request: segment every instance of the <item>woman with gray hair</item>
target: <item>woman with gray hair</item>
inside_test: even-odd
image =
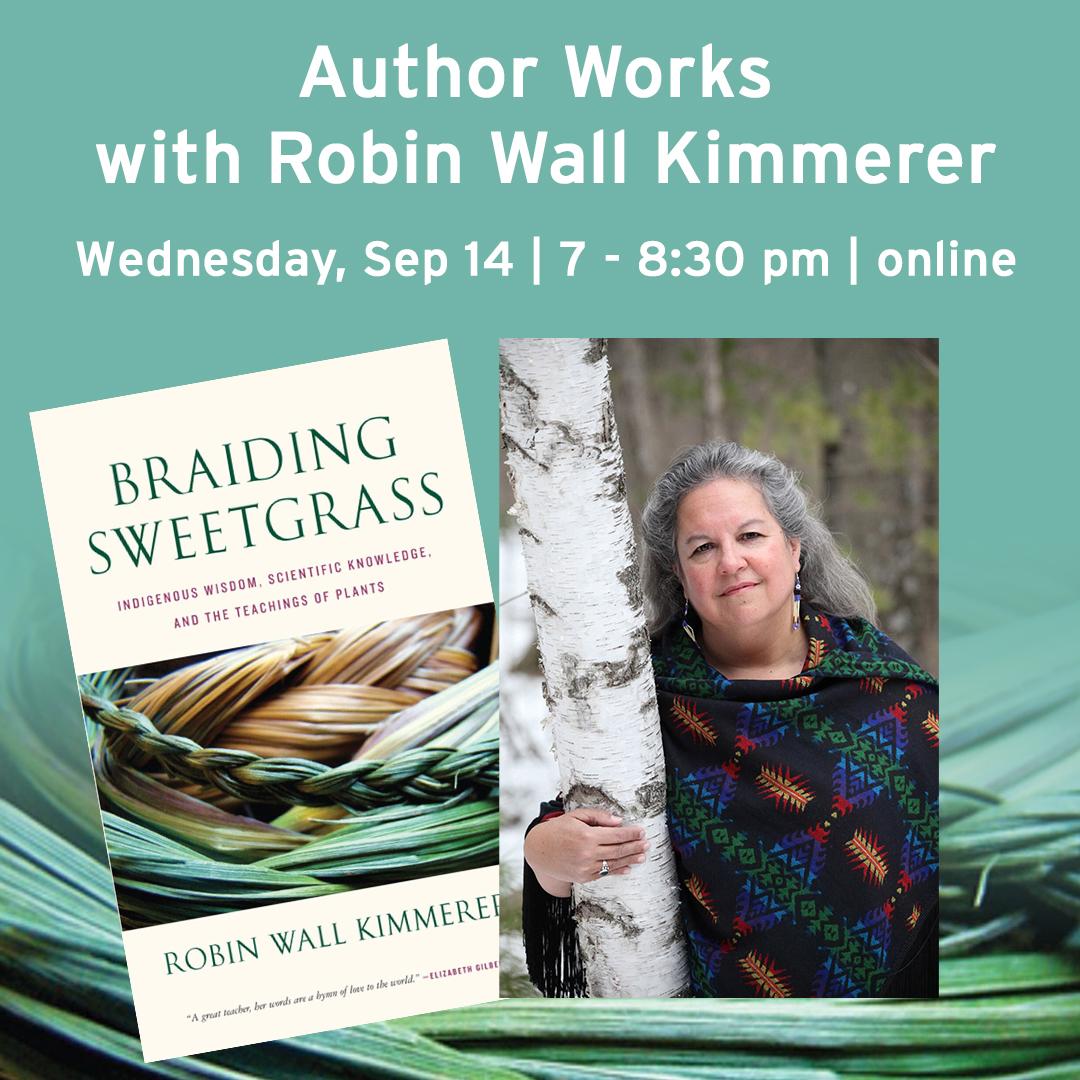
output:
[[[701,996],[928,996],[936,992],[937,809],[937,688],[934,679],[873,625],[875,607],[869,587],[809,502],[792,470],[774,457],[733,443],[710,442],[684,452],[657,481],[642,514],[643,582],[653,631],[652,650],[667,769],[669,827],[674,847],[695,993]],[[526,835],[525,939],[531,977],[550,996],[581,994],[585,980],[574,949],[570,885],[606,873],[627,874],[646,857],[639,830],[591,808],[562,813],[554,803]]]

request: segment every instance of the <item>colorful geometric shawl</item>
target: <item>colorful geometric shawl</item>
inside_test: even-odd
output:
[[[904,968],[926,966],[936,925],[938,849],[937,778],[938,706],[936,680],[868,622],[825,615],[803,607],[810,648],[802,674],[784,681],[730,681],[711,668],[677,623],[654,644],[654,663],[668,774],[668,809],[696,996],[849,997],[911,993]]]

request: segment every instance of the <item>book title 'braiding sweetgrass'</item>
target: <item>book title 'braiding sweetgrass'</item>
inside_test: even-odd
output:
[[[498,997],[497,676],[490,586],[447,344],[435,342],[35,413],[31,417],[144,1053],[148,1061],[490,1000]]]

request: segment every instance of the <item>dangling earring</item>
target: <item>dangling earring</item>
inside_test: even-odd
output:
[[[684,609],[682,623],[683,630],[693,643],[697,646],[696,636],[693,628],[688,621],[689,604],[686,598],[684,605]]]
[[[799,574],[797,570],[794,587],[792,630],[798,630],[800,623],[801,593],[801,583]]]

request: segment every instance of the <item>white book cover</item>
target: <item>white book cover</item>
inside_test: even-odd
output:
[[[491,1000],[498,997],[497,676],[491,590],[448,348],[433,342],[39,412],[31,418],[145,1059],[149,1061]]]

